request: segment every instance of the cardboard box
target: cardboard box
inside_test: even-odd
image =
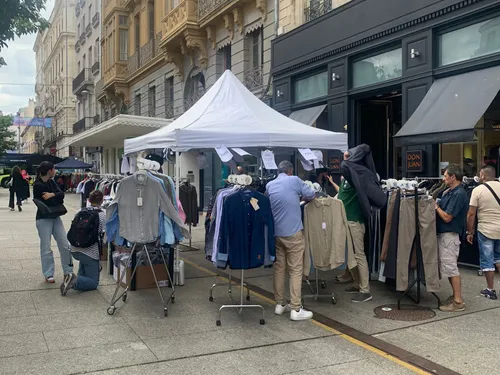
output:
[[[108,245],[106,242],[104,245],[103,243],[102,255],[101,253],[100,260],[103,261],[108,261]]]
[[[152,288],[156,288],[155,281],[150,266],[138,266],[136,273],[136,290]],[[164,265],[162,264],[153,265],[159,285],[162,286],[168,286],[168,275]],[[126,275],[122,281],[121,287],[125,288],[131,276],[132,268],[125,268],[125,266],[121,265],[118,271],[118,280],[120,280],[122,274],[126,271]]]

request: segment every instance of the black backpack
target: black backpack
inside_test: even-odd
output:
[[[75,217],[68,233],[67,238],[71,245],[78,248],[87,248],[99,242],[100,238],[99,227],[100,221],[99,214],[102,210],[94,210],[82,209]]]

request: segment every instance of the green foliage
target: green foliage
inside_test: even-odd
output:
[[[0,0],[0,51],[4,48],[8,47],[8,42],[13,40],[17,37],[24,35],[36,33],[44,30],[49,26],[49,22],[41,16],[40,12],[45,9],[46,0]],[[6,64],[5,60],[0,57],[0,67]]]
[[[9,127],[12,125],[13,117],[11,116],[0,116],[0,155],[4,155],[6,151],[13,150],[16,148],[17,143],[15,139],[15,132],[9,131]]]

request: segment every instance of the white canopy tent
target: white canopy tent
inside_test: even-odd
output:
[[[200,100],[181,116],[170,124],[151,133],[131,139],[125,140],[125,154],[132,154],[149,149],[160,149],[169,148],[176,151],[182,151],[212,149],[218,146],[266,149],[267,148],[299,148],[347,150],[347,134],[327,131],[308,126],[293,120],[281,114],[268,106],[251,93],[228,69]]]

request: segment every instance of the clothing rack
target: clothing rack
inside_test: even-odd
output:
[[[421,244],[420,238],[419,215],[419,206],[418,187],[415,187],[414,190],[415,214],[415,219],[416,231],[415,238],[416,244],[415,248],[417,257],[417,273],[416,277],[408,287],[398,299],[397,306],[398,310],[402,309],[401,308],[401,301],[405,296],[412,300],[415,304],[420,304],[421,292],[421,285],[426,283],[421,276],[421,272],[423,265],[423,260]],[[416,284],[417,288],[417,294],[415,299],[409,293]],[[438,309],[441,304],[440,298],[438,297],[436,293],[432,292],[430,293],[437,299],[438,303]]]
[[[120,272],[120,276],[113,296],[109,307],[107,310],[108,315],[113,315],[117,309],[116,303],[121,299],[126,303],[128,291],[131,287],[132,281],[135,280],[135,276],[139,263],[135,263],[137,252],[141,250],[145,251],[155,282],[159,294],[164,307],[164,316],[168,317],[168,308],[167,306],[170,301],[173,303],[175,302],[175,289],[169,268],[166,262],[163,251],[160,248],[161,257],[167,273],[170,286],[171,286],[172,290],[169,298],[165,301],[163,294],[156,275],[147,244],[137,244],[136,242],[133,246],[125,268],[125,272]],[[124,277],[127,273],[128,268],[130,268],[133,267],[132,273],[122,293],[117,297],[119,291],[123,282]],[[172,254],[170,253],[170,259]]]

